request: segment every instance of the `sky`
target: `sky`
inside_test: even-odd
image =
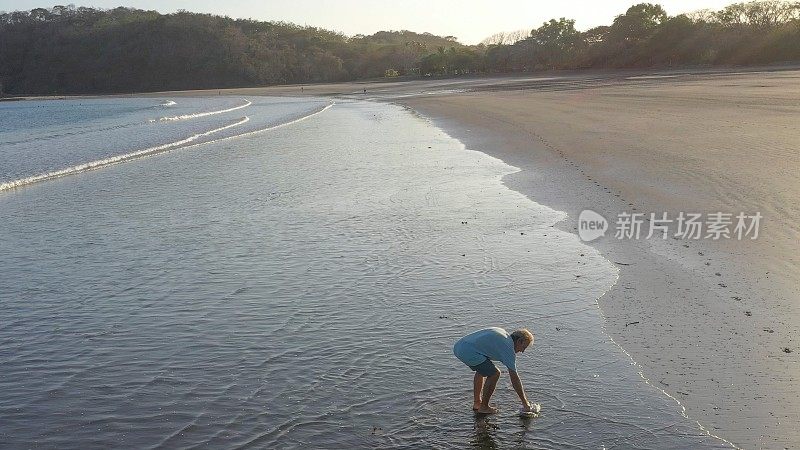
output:
[[[646,1],[661,4],[670,15],[710,8],[718,9],[741,0],[613,0],[405,0],[393,2],[382,0],[266,0],[259,1],[227,0],[140,0],[123,2],[111,0],[68,0],[52,2],[37,0],[0,0],[0,11],[28,10],[39,7],[48,8],[58,4],[107,8],[123,6],[169,13],[182,9],[189,11],[268,21],[283,21],[335,30],[347,35],[368,34],[383,30],[408,30],[446,36],[456,36],[461,43],[476,44],[494,33],[536,28],[549,19],[563,17],[575,19],[578,30],[585,30],[598,25],[609,25],[615,16],[623,13],[630,5]]]

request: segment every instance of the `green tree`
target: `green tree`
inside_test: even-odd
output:
[[[540,27],[532,31],[530,39],[536,43],[536,47],[535,51],[536,55],[537,63],[552,68],[560,68],[575,60],[577,52],[583,42],[580,34],[575,28],[575,21],[564,18],[557,19],[559,20],[552,19],[544,24]]]
[[[642,3],[631,6],[625,14],[617,16],[611,26],[610,32],[614,38],[626,42],[639,42],[649,39],[661,23],[667,20],[668,16],[662,6],[656,4],[646,3]]]

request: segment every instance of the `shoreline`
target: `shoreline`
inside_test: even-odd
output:
[[[636,252],[626,253],[613,252],[610,247],[596,242],[584,242],[584,244],[594,248],[619,270],[617,279],[605,293],[595,300],[604,323],[603,333],[620,351],[626,359],[636,366],[642,379],[662,394],[675,401],[677,409],[681,410],[684,417],[697,425],[699,430],[735,448],[741,448],[735,443],[730,441],[725,434],[719,436],[719,429],[702,422],[700,418],[692,415],[680,393],[671,393],[667,391],[669,384],[654,379],[646,371],[635,355],[626,349],[626,345],[620,342],[619,328],[626,329],[630,326],[639,325],[641,321],[620,321],[618,316],[609,313],[608,297],[623,284],[627,290],[630,286],[631,281],[637,279],[637,273],[629,267],[635,264],[647,266],[648,262],[637,257]],[[568,210],[557,200],[552,200],[558,195],[550,193],[550,197],[543,198],[540,192],[536,192],[525,185],[536,170],[527,165],[520,167],[508,162],[508,157],[492,151],[486,150],[487,146],[473,146],[474,139],[468,133],[473,130],[464,125],[457,124],[458,121],[442,115],[435,116],[412,100],[397,102],[420,115],[459,140],[465,143],[467,149],[480,151],[517,167],[520,171],[504,176],[501,181],[508,188],[521,193],[536,202],[559,211]],[[577,214],[570,211],[567,217],[553,226],[558,230],[577,235]],[[593,195],[591,183],[575,183],[581,185],[578,189],[588,197]],[[651,261],[650,267],[657,265]]]
[[[408,78],[404,77],[368,79],[336,82],[308,83],[262,86],[138,92],[54,94],[17,94],[0,96],[0,102],[5,101],[63,100],[89,98],[150,97],[168,95],[193,96],[245,94],[256,95],[348,95],[342,89],[356,89],[349,94],[358,94],[362,88],[384,88],[394,92],[401,91],[404,86],[417,87],[427,85],[439,87],[452,85],[467,84],[473,89],[493,90],[523,87],[512,83],[520,80],[563,79],[575,78],[580,79],[600,78],[608,80],[646,78],[652,75],[656,77],[707,76],[719,76],[768,72],[775,73],[800,70],[800,62],[790,62],[761,65],[739,66],[692,66],[665,68],[585,69],[573,69],[481,74],[473,75]]]
[[[792,291],[795,267],[778,253],[755,260],[764,247],[780,245],[781,239],[743,250],[728,242],[686,241],[617,241],[607,237],[589,243],[620,268],[619,281],[599,300],[609,336],[641,367],[643,377],[685,406],[690,417],[710,430],[743,447],[790,447],[799,441],[798,433],[785,425],[798,421],[792,372],[797,367],[790,347],[797,337],[796,291]],[[557,227],[576,234],[578,213],[585,208],[600,212],[612,222],[615,212],[674,212],[679,210],[682,185],[671,186],[669,182],[650,186],[625,186],[626,174],[617,172],[607,158],[589,158],[578,148],[566,148],[564,134],[580,135],[586,145],[586,133],[600,141],[607,130],[587,132],[596,116],[575,124],[551,127],[545,132],[532,128],[543,123],[525,116],[536,114],[536,120],[551,120],[538,100],[548,100],[547,106],[568,104],[557,118],[576,116],[586,100],[602,105],[602,90],[624,88],[590,88],[593,100],[579,90],[580,102],[539,93],[480,92],[457,95],[402,99],[397,102],[415,110],[464,143],[521,169],[503,180],[507,186],[549,207],[568,213],[569,217]],[[787,218],[767,213],[766,230],[775,230],[775,220]],[[769,280],[770,271],[781,265],[791,265],[774,280]],[[682,165],[673,161],[665,163],[653,172]],[[793,231],[789,225],[782,245],[790,244]],[[627,174],[644,168],[628,161]],[[619,98],[634,97],[642,92],[614,93]],[[714,204],[696,201],[695,209]],[[618,145],[624,137],[612,137],[612,145]],[[603,151],[603,143],[592,146],[592,151]],[[765,270],[760,275],[752,273],[755,266]]]
[[[645,380],[679,402],[690,417],[710,431],[742,447],[790,448],[800,443],[800,433],[791,426],[800,420],[800,389],[795,382],[800,351],[800,326],[797,259],[791,254],[800,216],[792,200],[800,190],[788,177],[800,164],[788,145],[797,135],[782,118],[796,117],[800,94],[800,75],[787,68],[765,73],[743,69],[736,72],[693,73],[674,76],[661,71],[619,72],[603,78],[537,76],[313,85],[245,89],[149,93],[136,95],[150,97],[228,95],[329,96],[397,103],[417,112],[469,148],[489,155],[521,170],[504,177],[502,183],[538,203],[569,215],[555,227],[576,234],[578,213],[585,208],[600,212],[611,222],[618,212],[726,211],[737,206],[745,212],[765,212],[763,238],[757,245],[740,246],[737,242],[662,240],[618,241],[608,237],[588,243],[619,268],[619,280],[598,302],[605,323],[603,332],[636,363]]]
[[[143,426],[125,435],[129,442],[214,444],[227,423],[236,427],[224,439],[277,446],[294,442],[327,442],[337,446],[454,446],[463,445],[568,447],[629,446],[640,448],[718,448],[722,445],[683,419],[672,401],[649,388],[603,332],[603,320],[595,302],[616,279],[617,270],[595,249],[581,244],[576,236],[551,229],[564,215],[502,185],[502,176],[519,170],[483,152],[468,151],[463,143],[399,106],[375,102],[344,102],[313,120],[260,137],[215,145],[199,154],[176,152],[33,188],[2,199],[12,208],[6,226],[19,241],[8,242],[10,261],[32,261],[33,266],[10,264],[12,275],[55,277],[64,295],[41,296],[58,308],[75,306],[75,312],[52,323],[50,308],[27,309],[25,287],[11,289],[23,316],[16,332],[43,323],[34,351],[10,360],[12,383],[7,396],[16,421],[10,434],[23,443],[38,438],[53,445],[67,441],[116,442],[133,420]],[[514,410],[482,421],[467,408],[472,376],[449,351],[456,337],[488,324],[533,326],[541,340],[535,354],[518,361],[537,399],[546,403],[545,413],[534,421],[520,421]],[[97,268],[84,277],[71,252],[47,252],[53,212],[66,232],[64,248],[89,248],[79,256]],[[30,418],[45,409],[65,409],[82,414],[75,426],[114,418],[113,425],[98,431],[82,426],[63,434],[60,416],[46,416],[32,429]],[[79,355],[68,362],[97,381],[90,385],[56,370],[46,357],[67,343]],[[376,343],[345,372],[330,369],[377,335]],[[299,378],[286,371],[298,360],[319,362],[315,371]],[[57,395],[29,385],[29,370],[43,370],[37,382],[61,387]],[[302,407],[309,395],[319,398],[327,418],[320,423],[320,411]],[[494,400],[512,406],[513,393],[504,382]],[[119,364],[139,355],[135,379]],[[151,346],[154,335],[172,344],[162,351]],[[323,330],[306,350],[296,343]],[[278,390],[265,387],[264,380],[283,378]],[[155,409],[159,412],[138,421],[136,411]],[[433,351],[429,364],[408,364]],[[35,409],[27,401],[31,391],[40,393]],[[219,420],[197,419],[197,407]],[[252,99],[256,105],[287,102],[273,99]],[[251,352],[255,362],[242,364],[242,351]],[[101,193],[94,202],[85,202],[83,193]],[[174,247],[185,263],[174,264]],[[48,323],[64,330],[53,336]],[[16,348],[31,342],[11,339]],[[39,252],[44,259],[22,257]],[[375,436],[376,424],[387,433]],[[207,328],[210,313],[216,326]],[[356,332],[347,342],[339,337]]]

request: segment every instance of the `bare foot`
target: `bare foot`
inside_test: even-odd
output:
[[[486,405],[480,405],[480,407],[476,412],[480,414],[494,414],[498,412],[498,409],[494,407]]]
[[[481,405],[480,402],[475,402],[472,407],[473,411],[477,411],[479,410]]]

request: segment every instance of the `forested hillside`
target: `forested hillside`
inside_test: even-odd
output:
[[[163,15],[156,12],[124,8],[106,10],[57,6],[51,9],[37,9],[0,15],[0,79],[6,93],[64,93],[117,92],[250,86],[257,85],[345,80],[383,76],[387,68],[406,71],[417,67],[418,60],[440,47],[463,47],[453,39],[409,32],[384,32],[369,36],[348,37],[328,30],[285,23],[261,22],[185,12]]]
[[[574,21],[564,18],[552,20],[532,30],[527,38],[511,44],[464,46],[451,36],[441,37],[426,33],[383,31],[370,36],[346,36],[332,31],[280,22],[261,22],[185,12],[166,14],[120,7],[108,10],[68,6],[0,14],[0,92],[7,94],[50,94],[120,92],[233,87],[349,80],[399,75],[418,76],[592,68],[664,67],[695,65],[747,65],[800,60],[800,2],[769,1],[734,4],[720,11],[704,11],[670,18],[659,5],[644,3],[630,8],[610,25],[577,32]]]

